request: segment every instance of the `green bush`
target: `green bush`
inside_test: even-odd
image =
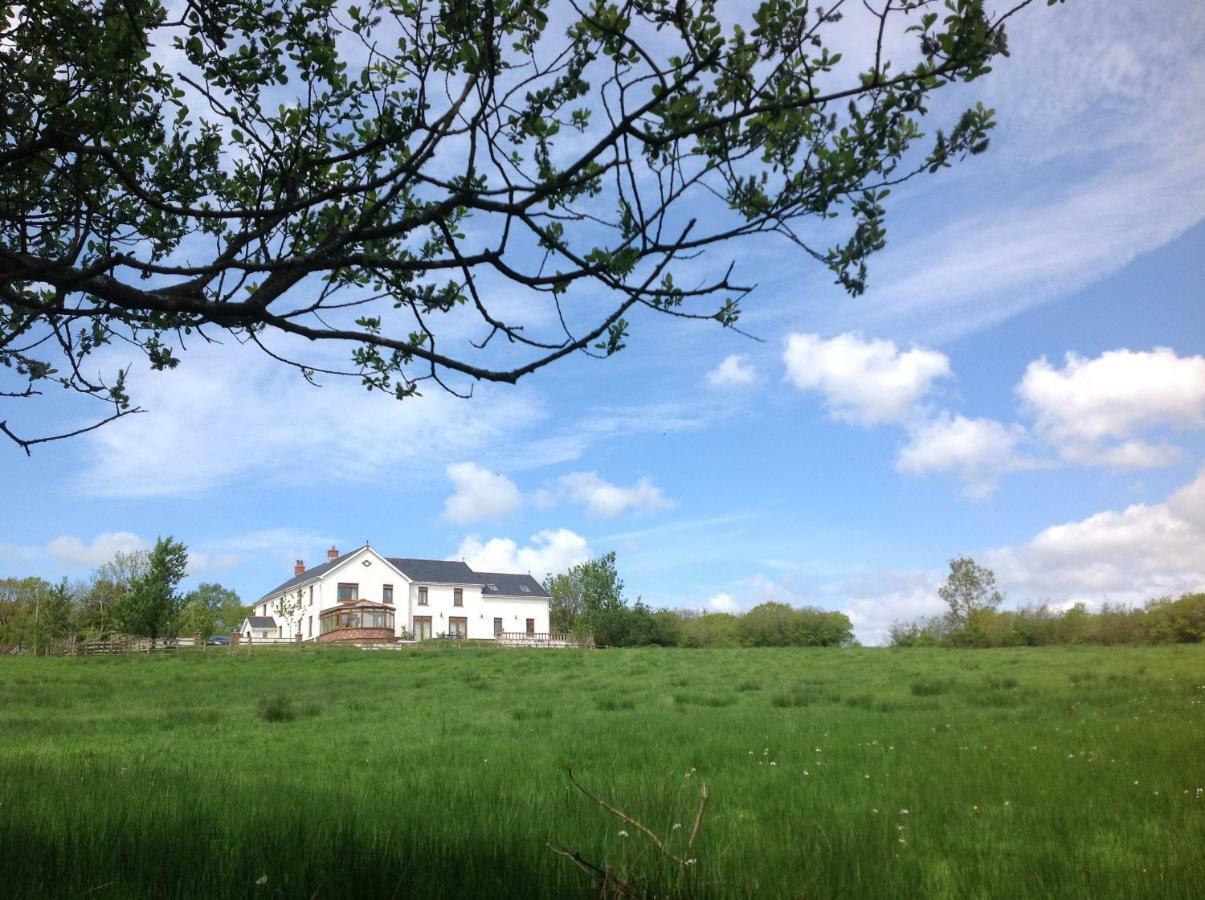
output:
[[[262,700],[257,709],[257,716],[267,722],[285,722],[294,720],[297,716],[292,700],[284,694],[278,694]]]

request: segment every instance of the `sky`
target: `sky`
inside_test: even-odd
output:
[[[478,569],[546,575],[614,549],[628,596],[661,607],[740,611],[770,599],[845,611],[864,644],[882,643],[891,622],[941,612],[936,589],[951,558],[968,554],[994,570],[1009,604],[1134,603],[1205,587],[1205,111],[1205,8],[1194,2],[1076,2],[1019,18],[1012,29],[1012,54],[988,77],[941,101],[938,111],[982,99],[1000,119],[988,153],[898,190],[888,201],[888,247],[871,261],[870,289],[851,299],[812,261],[771,238],[734,249],[736,268],[757,280],[738,334],[702,323],[638,316],[627,348],[611,359],[572,358],[510,386],[478,385],[470,401],[433,390],[402,403],[336,379],[315,389],[262,354],[234,343],[189,348],[176,371],[132,374],[133,392],[146,412],[25,456],[15,447],[1,448],[4,516],[0,516],[0,574],[80,578],[113,555],[170,534],[190,547],[189,585],[216,580],[252,601],[291,575],[295,558],[316,565],[332,545],[344,551],[367,542],[390,555],[461,559]],[[50,427],[76,413],[52,395],[25,422]]]

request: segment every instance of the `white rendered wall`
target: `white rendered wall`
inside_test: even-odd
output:
[[[535,633],[549,632],[549,608],[547,598],[538,597],[482,596],[481,585],[423,584],[411,582],[371,548],[363,548],[313,582],[301,586],[303,607],[300,616],[300,633],[307,642],[319,636],[321,611],[338,605],[338,586],[341,582],[358,584],[358,599],[382,603],[384,585],[392,585],[395,614],[395,633],[409,632],[416,636],[415,617],[430,616],[432,637],[450,633],[450,617],[466,618],[467,632],[469,639],[492,639],[494,635],[493,619],[500,616],[505,632],[522,632],[526,630],[526,618],[533,618]],[[277,612],[275,602],[279,594],[256,603],[253,614],[274,616],[284,637],[293,638],[295,621],[287,621]],[[420,585],[427,588],[427,606],[418,605]],[[454,606],[454,592],[457,588],[463,592],[463,606]],[[285,594],[293,595],[295,588]]]

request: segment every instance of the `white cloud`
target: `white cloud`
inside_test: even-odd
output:
[[[899,453],[896,463],[897,470],[914,474],[934,471],[959,473],[967,484],[965,495],[974,499],[983,499],[995,490],[1000,472],[1026,464],[1017,457],[1016,447],[1025,437],[1025,430],[1017,425],[1009,426],[995,420],[982,418],[972,419],[944,412],[932,419],[915,425],[910,431],[910,441]]]
[[[1176,491],[1163,504],[1134,504],[1121,511],[1105,511],[1076,522],[1048,527],[1022,546],[993,549],[984,555],[984,562],[996,571],[1000,586],[1012,591],[1014,599],[1029,598],[1063,605],[1082,601],[1094,607],[1105,601],[1136,603],[1158,596],[1205,589],[1205,469],[1192,482]]]
[[[472,535],[463,540],[454,558],[462,559],[475,571],[494,572],[531,573],[538,581],[550,574],[560,573],[591,558],[594,554],[585,538],[568,528],[542,530],[531,537],[529,545],[520,547],[515,540],[507,538],[493,538],[483,542],[479,537]]]
[[[707,373],[706,379],[708,384],[713,387],[726,387],[747,385],[754,383],[757,379],[757,373],[755,367],[749,363],[744,355],[733,354],[726,357],[718,366]]]
[[[46,550],[53,559],[61,565],[69,567],[96,567],[111,560],[117,552],[129,553],[148,548],[148,543],[136,534],[122,531],[101,533],[87,543],[76,536],[64,535],[51,540],[46,546]]]
[[[664,496],[662,491],[647,478],[642,478],[630,487],[625,487],[608,482],[593,472],[578,472],[563,476],[557,480],[558,489],[551,493],[541,492],[539,502],[548,503],[550,497],[560,494],[585,505],[590,514],[605,518],[614,518],[627,511],[650,512],[671,507],[673,503]]]
[[[841,610],[850,618],[856,638],[865,645],[880,645],[888,642],[890,625],[897,621],[910,621],[939,614],[946,608],[936,593],[942,576],[937,572],[903,571],[890,570],[856,577],[832,586],[828,591],[834,596],[840,598]]]
[[[712,596],[707,602],[707,610],[715,612],[723,612],[730,613],[734,612],[738,609],[738,605],[735,599],[728,593],[720,592]]]
[[[1134,439],[1141,430],[1164,427],[1184,429],[1205,427],[1205,356],[1180,357],[1170,348],[1157,348],[1152,351],[1113,350],[1089,360],[1068,352],[1063,369],[1056,368],[1043,358],[1030,363],[1016,391],[1036,421],[1036,430],[1054,445],[1065,459],[1074,462],[1124,468],[1166,465],[1177,457],[1177,448],[1166,443],[1154,444]]]
[[[1103,511],[1078,521],[1047,527],[1023,544],[971,552],[973,557],[996,573],[998,586],[1006,593],[1006,607],[1038,602],[1064,609],[1079,601],[1094,609],[1107,602],[1137,605],[1153,598],[1205,590],[1205,472],[1203,468],[1193,481],[1172,493],[1163,503],[1131,505],[1120,511]],[[849,615],[861,642],[886,643],[888,626],[894,621],[909,621],[945,612],[937,592],[945,573],[933,571],[890,571],[873,573],[827,586],[821,591]]]
[[[200,575],[220,573],[235,568],[243,563],[244,557],[237,553],[229,553],[212,552],[188,548],[188,574],[195,577]]]
[[[399,401],[378,392],[368,393],[355,380],[329,378],[320,389],[309,385],[294,371],[251,348],[204,346],[190,349],[176,370],[131,376],[131,393],[148,412],[112,423],[80,439],[87,460],[82,479],[84,491],[99,496],[166,496],[197,493],[228,485],[252,481],[291,485],[367,481],[404,472],[417,479],[442,470],[448,459],[463,458],[483,447],[512,447],[515,436],[544,418],[541,405],[522,389],[479,389],[474,400],[464,401],[433,387],[426,395]]]
[[[454,494],[447,498],[444,505],[443,518],[447,521],[464,524],[502,517],[518,509],[522,503],[522,496],[515,483],[502,474],[491,472],[471,462],[464,462],[448,466],[446,471],[455,488]]]
[[[890,340],[866,340],[853,333],[845,333],[827,341],[814,334],[794,333],[789,335],[783,357],[787,370],[787,378],[800,390],[817,390],[824,394],[828,410],[834,418],[866,426],[884,423],[904,423],[914,416],[921,401],[937,380],[952,375],[948,358],[940,352],[918,348],[902,351]]]

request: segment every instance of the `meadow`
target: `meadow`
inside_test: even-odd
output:
[[[369,653],[354,650],[180,651],[176,655],[0,660],[0,893],[5,897],[597,897],[588,876],[546,846],[552,842],[617,871],[652,895],[692,897],[1191,898],[1205,891],[1205,646],[1166,647],[870,650],[807,649],[547,651],[456,649]],[[650,839],[577,791],[564,773],[569,766],[582,785],[653,830],[685,866],[656,851]],[[704,782],[710,798],[696,844],[686,848]]]

